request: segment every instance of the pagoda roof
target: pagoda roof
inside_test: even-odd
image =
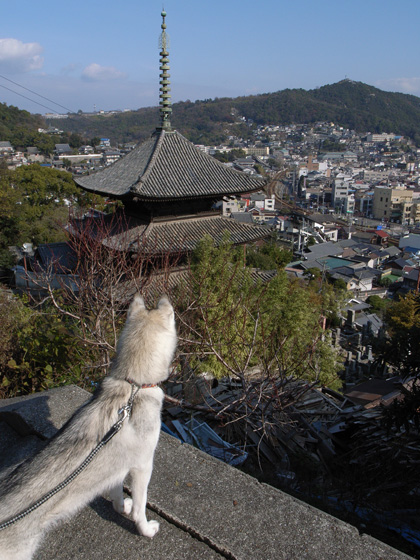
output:
[[[74,177],[75,182],[84,189],[99,194],[116,198],[136,197],[140,201],[162,201],[201,198],[220,198],[226,195],[233,195],[250,192],[262,189],[266,183],[264,179],[252,176],[235,170],[226,166],[211,156],[203,152],[179,133],[161,129],[125,156],[106,168],[88,175]]]
[[[202,215],[194,215],[168,219],[159,218],[148,222],[132,216],[119,218],[111,215],[103,215],[98,221],[98,231],[95,235],[95,227],[89,226],[90,234],[95,237],[102,230],[108,232],[102,242],[105,246],[120,251],[149,254],[172,254],[189,252],[195,249],[198,243],[204,236],[208,235],[213,239],[215,244],[219,245],[227,233],[232,244],[251,243],[267,237],[272,233],[269,228],[250,224],[245,224],[219,214],[210,213]],[[76,234],[84,229],[83,220],[74,220],[69,229],[72,233]]]

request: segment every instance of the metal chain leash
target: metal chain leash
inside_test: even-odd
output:
[[[18,521],[25,517],[38,508],[73,481],[89,464],[100,450],[103,447],[117,434],[122,427],[124,421],[130,417],[134,398],[140,388],[139,385],[134,393],[134,385],[132,385],[132,392],[127,404],[121,408],[118,412],[121,417],[111,428],[95,448],[90,453],[77,469],[70,474],[66,479],[25,510],[8,520],[0,524],[0,531],[7,528]]]

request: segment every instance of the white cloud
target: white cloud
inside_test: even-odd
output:
[[[413,77],[411,78],[397,78],[385,80],[381,80],[377,81],[377,86],[382,89],[417,95],[420,95],[420,77]]]
[[[126,79],[126,74],[118,70],[114,67],[109,67],[101,66],[95,63],[92,63],[83,70],[82,75],[82,79],[86,81],[106,81],[111,80]]]
[[[1,69],[11,73],[28,72],[32,70],[37,70],[42,68],[44,60],[42,56],[40,56],[43,51],[43,49],[41,45],[37,43],[24,43],[19,40],[11,38],[0,39],[0,67]]]

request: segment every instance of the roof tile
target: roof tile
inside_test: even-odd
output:
[[[167,200],[193,198],[211,198],[254,191],[263,188],[265,180],[242,173],[226,166],[211,156],[202,152],[178,132],[169,132],[162,130],[109,167],[90,175],[75,177],[75,182],[84,189],[108,196],[123,197],[131,194],[143,200]]]

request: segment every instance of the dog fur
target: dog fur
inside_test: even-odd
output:
[[[167,379],[177,342],[173,308],[166,296],[161,298],[156,309],[148,311],[141,296],[137,295],[130,306],[126,322],[118,343],[116,357],[110,371],[91,400],[76,413],[42,451],[19,466],[0,483],[0,524],[18,514],[66,479],[85,459],[119,418],[118,410],[126,405],[135,387],[125,380],[129,379],[139,385],[159,383]],[[160,433],[160,420],[163,392],[158,386],[139,389],[134,398],[131,417],[125,420],[121,429],[98,453],[87,467],[71,483],[26,517],[0,532],[0,560],[27,560],[31,559],[44,533],[57,522],[71,516],[100,494],[108,493],[117,512],[131,515],[141,535],[152,538],[159,529],[159,522],[146,520],[147,487],[152,473],[154,453]],[[123,498],[123,481],[129,473],[132,481],[132,498]]]

